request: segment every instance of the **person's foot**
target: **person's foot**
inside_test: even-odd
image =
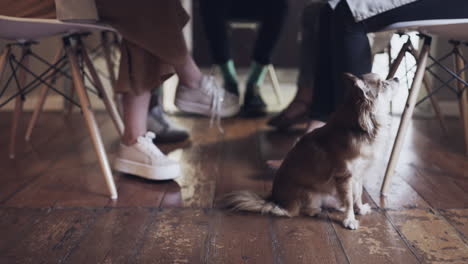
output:
[[[248,84],[246,88],[246,92],[244,98],[244,102],[241,111],[242,116],[249,117],[257,117],[266,115],[266,105],[263,100],[261,96],[259,91],[259,87],[256,85],[252,85]]]
[[[181,111],[188,113],[197,114],[205,116],[218,116],[222,118],[236,115],[239,111],[239,101],[238,96],[235,95],[218,86],[213,76],[203,76],[201,81],[199,87],[192,88],[182,85],[177,86],[175,104]]]
[[[274,117],[268,121],[268,125],[275,127],[279,129],[286,129],[297,124],[304,123],[309,120],[309,103],[305,101],[299,100],[293,100],[286,109],[285,109],[279,114]]]
[[[148,130],[156,134],[156,138],[154,140],[155,143],[171,143],[178,142],[186,140],[190,136],[187,132],[181,129],[176,128],[174,125],[169,122],[167,118],[160,105],[159,105],[152,108],[149,113],[147,123]]]
[[[239,91],[238,84],[234,82],[230,82],[226,81],[224,82],[224,86],[226,90],[227,91],[232,94],[237,95],[235,96],[239,96]]]
[[[179,163],[168,158],[152,143],[155,136],[152,132],[147,132],[144,136],[140,136],[135,144],[129,146],[121,144],[118,154],[113,164],[115,170],[121,172],[141,177],[152,180],[167,180],[174,179],[180,176],[180,167]]]

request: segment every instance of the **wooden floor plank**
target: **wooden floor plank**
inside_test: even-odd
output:
[[[442,216],[437,214],[432,210],[414,209],[412,210],[389,211],[388,214],[395,225],[414,250],[414,251],[423,262],[430,263],[468,263],[468,246],[462,239],[453,226],[450,225]]]
[[[181,162],[182,168],[182,176],[174,180],[180,187],[180,191],[184,207],[201,208],[211,208],[213,203],[216,183],[216,179],[219,177],[221,161],[222,141],[223,136],[216,126],[210,127],[210,121],[205,118],[195,118],[191,120],[187,118],[177,120],[182,120],[189,125],[191,135],[190,144],[172,152],[167,156]]]
[[[356,230],[352,231],[344,228],[341,222],[342,214],[337,212],[330,213],[330,216],[333,220],[334,227],[346,253],[351,263],[420,263],[391,224],[381,212],[374,210],[371,214],[357,217],[360,222],[360,227]]]
[[[26,235],[17,243],[10,245],[0,256],[0,263],[58,263],[68,256],[88,228],[95,221],[95,211],[79,209],[77,210],[55,210],[51,212],[40,221],[31,232]]]
[[[160,144],[160,148],[172,158],[181,161],[183,176],[175,181],[153,182],[117,173],[115,177],[120,196],[118,201],[110,201],[98,164],[81,115],[75,113],[65,122],[60,113],[46,113],[40,120],[31,143],[19,145],[21,155],[14,162],[0,158],[0,201],[5,201],[0,207],[0,263],[121,263],[364,263],[467,263],[467,214],[468,162],[462,154],[460,137],[443,139],[434,120],[415,120],[405,143],[389,195],[382,198],[379,192],[385,166],[385,157],[369,174],[363,199],[380,209],[367,216],[358,216],[362,226],[356,231],[344,230],[335,213],[325,214],[318,218],[300,217],[290,219],[239,213],[230,213],[215,207],[216,199],[233,190],[249,189],[262,194],[269,194],[274,172],[266,168],[265,160],[283,158],[301,132],[278,133],[266,126],[266,118],[251,119],[231,118],[222,121],[225,134],[210,126],[209,119],[180,116],[175,117],[183,126],[191,131],[191,140],[178,144]],[[114,157],[119,143],[117,133],[106,113],[98,113],[97,117],[110,160]],[[0,112],[0,128],[7,132],[11,118]],[[1,133],[0,146],[8,143],[9,133]],[[449,127],[459,128],[458,120],[448,120]]]
[[[276,263],[302,263],[306,264],[337,263],[348,263],[346,255],[335,232],[331,223],[325,213],[317,217],[299,217],[290,219],[288,218],[273,218],[272,223],[273,227],[273,231],[278,242],[277,249],[277,255],[280,260]]]
[[[37,210],[28,209],[8,208],[0,208],[0,232],[1,236],[0,243],[0,256],[4,250],[8,247],[15,244],[19,241],[34,228],[37,223],[50,211],[41,209]]]
[[[447,209],[452,208],[461,208],[468,207],[468,189],[464,189],[460,184],[453,180],[458,175],[451,175],[445,172],[441,172],[425,169],[416,169],[417,176],[410,179],[409,184],[427,201],[435,208],[443,208]]]
[[[271,190],[270,186],[271,182],[271,174],[267,171],[263,161],[260,156],[258,135],[259,119],[246,119],[242,121],[242,126],[237,125],[239,119],[232,119],[224,122],[224,141],[222,157],[222,165],[220,175],[216,183],[216,194],[215,199],[219,199],[225,194],[237,190],[246,189],[255,191],[263,195],[269,194]]]
[[[440,210],[440,213],[458,230],[465,240],[466,243],[468,243],[468,211],[467,207],[462,209],[454,209]]]
[[[272,243],[270,237],[269,219],[266,216],[254,215],[234,214],[215,211],[211,221],[212,229],[210,234],[208,263],[223,263],[227,264],[232,263],[275,263],[272,250]]]
[[[34,145],[33,140],[30,145],[31,149],[26,157],[16,159],[12,162],[5,162],[0,165],[3,172],[0,178],[0,201],[4,201],[20,190],[27,186],[55,164],[56,164],[63,154],[73,150],[74,147],[84,138],[87,133],[86,128],[80,123],[73,120],[83,119],[78,115],[74,115],[69,119],[67,124],[62,126],[58,131],[51,131],[52,136],[49,141],[44,141],[42,145]],[[97,120],[101,122],[106,120],[101,116]]]
[[[150,223],[155,213],[148,209],[130,208],[125,209],[109,209],[99,214],[96,221],[89,229],[86,235],[80,240],[79,244],[65,260],[65,263],[131,263],[138,246],[143,238],[146,228]]]
[[[162,209],[156,213],[156,218],[149,226],[141,250],[138,251],[135,258],[128,263],[159,263],[163,264],[170,263],[206,263],[205,256],[205,247],[208,231],[210,217],[207,211],[194,209]]]
[[[411,177],[416,173],[414,168],[403,165],[399,165],[398,171],[395,174],[395,176],[392,180],[391,186],[388,192],[385,196],[382,196],[380,192],[383,180],[383,177],[378,178],[378,177],[373,178],[371,175],[367,176],[365,183],[365,188],[376,204],[383,209],[390,209],[421,208],[430,208],[431,206],[426,202],[424,198],[420,196],[418,192],[414,190],[412,186],[407,183],[404,179]],[[380,169],[384,171],[384,168]]]
[[[22,207],[26,206],[37,207],[74,207],[78,206],[91,207],[105,206],[109,201],[107,188],[89,138],[86,130],[78,131],[79,135],[73,135],[69,142],[64,142],[70,135],[64,135],[58,138],[60,141],[50,144],[64,144],[65,150],[61,150],[61,156],[57,157],[54,165],[48,169],[46,174],[35,181],[34,184],[30,184],[5,203],[8,206],[13,206]],[[115,129],[110,121],[106,120],[101,127],[104,132]],[[104,141],[108,143],[112,142],[115,138],[107,137]],[[80,154],[80,150],[88,154]]]

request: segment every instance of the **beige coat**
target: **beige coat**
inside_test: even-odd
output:
[[[57,19],[65,21],[85,21],[94,22],[99,20],[98,13],[96,5],[95,0],[55,0],[56,14],[57,12]]]
[[[334,9],[340,1],[347,1],[351,11],[356,21],[361,21],[371,17],[398,7],[417,1],[418,0],[328,0],[329,3]]]
[[[188,55],[188,51],[183,37],[182,30],[189,18],[178,0],[91,0],[95,2],[95,7],[101,21],[112,26],[120,33],[123,38],[121,48],[122,53],[118,81],[115,88],[117,92],[130,92],[137,94],[157,87],[174,72],[174,66],[185,63]],[[0,0],[0,15],[28,18],[47,18],[52,19],[57,18],[58,7],[56,6],[59,0]],[[88,0],[62,0],[66,1],[75,1],[86,4],[78,10],[69,5],[65,9],[71,17],[76,19],[91,18],[89,8],[94,6],[86,6],[93,3]]]

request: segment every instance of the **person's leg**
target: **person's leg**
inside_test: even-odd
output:
[[[360,75],[371,72],[372,66],[372,61],[370,45],[367,35],[367,29],[363,23],[356,23],[346,1],[341,1],[332,14],[332,26],[331,30],[332,60],[332,77],[334,81],[333,87],[334,97],[334,110],[342,102],[346,92],[346,87],[344,82],[343,73],[349,72],[355,75]]]
[[[151,97],[148,113],[147,126],[148,131],[154,132],[157,136],[154,141],[156,143],[173,143],[182,141],[186,140],[189,136],[187,131],[173,124],[172,120],[168,117],[164,111],[163,104],[163,92],[162,86],[152,92]]]
[[[200,82],[202,79],[203,75],[191,56],[186,56],[186,58],[182,64],[173,66],[175,67],[175,71],[179,79],[180,84],[190,88],[195,88],[199,87]]]
[[[122,97],[123,115],[123,120],[125,125],[125,129],[122,138],[122,143],[128,146],[130,146],[136,143],[138,138],[146,133],[147,129],[146,122],[148,114],[148,109],[151,96],[151,93],[148,89],[140,94],[136,95],[130,92],[124,93]]]
[[[249,72],[246,85],[246,92],[244,102],[243,113],[250,115],[264,114],[266,106],[260,95],[259,89],[263,83],[267,71],[267,67],[271,62],[272,53],[279,39],[288,10],[288,4],[286,0],[260,0],[253,3],[251,2],[242,1],[251,11],[246,14],[246,18],[258,21],[259,25],[259,29],[256,41],[253,50],[252,61]]]
[[[332,62],[333,50],[330,44],[332,41],[331,33],[332,25],[332,16],[333,12],[329,5],[324,5],[320,11],[320,16],[318,37],[319,41],[319,50],[317,64],[314,75],[315,75],[312,96],[312,102],[309,111],[309,118],[314,121],[315,120],[326,122],[329,116],[335,110],[334,103],[335,105],[333,88],[334,80],[332,74]]]
[[[238,94],[238,88],[237,75],[234,63],[231,56],[228,33],[228,25],[229,9],[233,2],[232,0],[200,0],[200,10],[202,21],[209,44],[211,52],[214,62],[219,68],[223,77],[224,85],[228,91]]]
[[[318,61],[320,52],[319,41],[326,36],[319,36],[319,32],[321,13],[324,13],[326,3],[309,3],[304,9],[302,15],[301,43],[300,52],[300,57],[299,76],[297,82],[297,92],[291,103],[281,113],[270,120],[267,124],[279,128],[287,128],[295,124],[304,122],[309,120],[309,110],[312,103],[314,87],[317,76],[317,68],[319,65]],[[323,66],[321,62],[320,67]]]
[[[254,62],[260,65],[267,65],[271,63],[271,58],[275,47],[281,35],[281,33],[288,11],[288,0],[260,0],[259,3],[257,18],[260,24],[258,33],[253,52],[252,59]],[[268,9],[264,7],[268,5]],[[257,81],[254,79],[250,81]]]

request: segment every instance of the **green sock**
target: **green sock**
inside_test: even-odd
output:
[[[237,74],[236,72],[234,63],[232,59],[230,60],[229,60],[224,64],[219,65],[223,78],[223,79],[225,83],[236,84],[237,86]]]
[[[249,73],[249,75],[247,83],[248,85],[252,85],[261,86],[262,82],[263,83],[267,70],[267,66],[265,65],[259,64],[255,62],[252,62]]]

